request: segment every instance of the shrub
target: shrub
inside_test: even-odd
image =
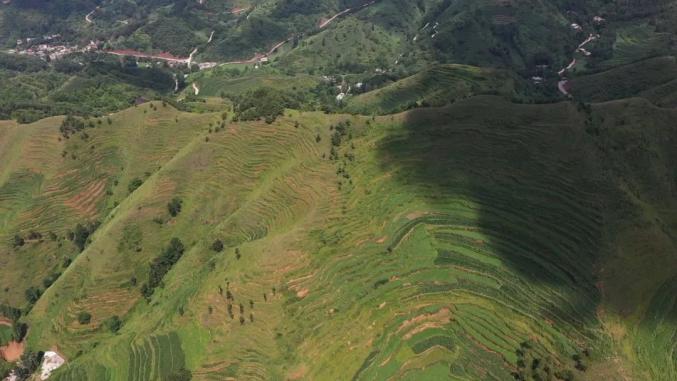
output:
[[[60,127],[60,131],[64,137],[68,137],[70,135],[78,132],[82,130],[86,127],[84,121],[78,118],[73,117],[72,115],[68,115],[62,122]]]
[[[167,377],[167,381],[189,381],[192,379],[192,375],[190,371],[187,370],[182,368],[172,373]]]
[[[74,244],[78,247],[79,251],[83,251],[87,243],[89,238],[94,231],[99,227],[100,223],[97,221],[90,223],[85,226],[81,224],[77,224],[74,231],[69,235]]]
[[[19,235],[15,235],[13,239],[13,247],[16,248],[23,246],[25,244],[25,240],[20,236]]]
[[[25,290],[25,297],[29,304],[33,304],[37,302],[41,295],[41,290],[35,287],[32,286]]]
[[[216,252],[221,252],[224,248],[223,242],[219,239],[218,239],[214,241],[215,242],[211,245],[211,249]]]
[[[122,326],[122,322],[118,316],[114,315],[104,321],[104,325],[109,331],[113,333],[117,333],[120,329]]]
[[[83,311],[78,314],[77,319],[80,324],[83,325],[89,324],[91,321],[91,317],[92,317],[90,313]]]
[[[26,351],[21,357],[20,366],[14,369],[14,374],[18,380],[26,380],[37,370],[41,363],[45,352],[38,352]]]
[[[143,184],[143,182],[142,180],[138,178],[133,178],[128,185],[128,192],[131,194]]]
[[[24,323],[14,323],[13,326],[13,336],[14,340],[21,342],[25,337],[28,331],[28,325]]]
[[[169,246],[165,249],[161,255],[154,259],[150,265],[149,278],[147,283],[144,283],[141,288],[141,293],[148,299],[154,293],[154,289],[160,285],[164,277],[178,261],[182,256],[185,250],[184,246],[180,239],[174,237],[170,242]]]
[[[176,217],[181,211],[182,207],[182,202],[183,201],[178,198],[174,198],[168,203],[167,207],[169,212],[172,217]]]
[[[60,276],[62,274],[58,273],[52,273],[43,279],[43,284],[45,288],[49,288]]]
[[[20,309],[4,304],[0,304],[0,315],[1,315],[13,321],[18,320],[21,315],[22,311]]]

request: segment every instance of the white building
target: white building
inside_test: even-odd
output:
[[[43,360],[41,367],[40,379],[45,380],[49,378],[52,372],[62,366],[66,361],[57,353],[52,351],[48,351],[44,353]]]

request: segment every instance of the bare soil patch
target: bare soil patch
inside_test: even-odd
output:
[[[19,360],[24,352],[25,346],[24,342],[20,342],[12,341],[7,345],[0,348],[0,355],[5,361],[10,362],[15,362]]]

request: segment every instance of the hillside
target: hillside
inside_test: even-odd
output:
[[[511,373],[527,372],[519,361],[535,358],[553,372],[571,372],[578,378],[673,379],[676,370],[667,356],[673,343],[653,340],[657,333],[668,338],[677,326],[670,318],[677,307],[669,297],[675,275],[675,166],[673,110],[654,108],[648,120],[644,101],[623,101],[579,109],[567,103],[527,106],[485,96],[460,101],[451,106],[374,118],[289,111],[276,122],[221,123],[221,114],[186,114],[155,102],[126,110],[83,132],[59,141],[59,117],[24,126],[3,125],[3,158],[2,186],[3,224],[3,269],[14,265],[16,277],[3,279],[10,304],[25,306],[14,290],[41,286],[43,274],[62,273],[27,314],[29,348],[57,348],[69,361],[69,367],[54,374],[55,379],[163,379],[185,367],[197,379],[251,378],[358,379],[459,377],[470,379],[509,378]],[[168,246],[173,236],[180,239],[186,250],[146,301],[140,291],[148,279],[148,264]],[[101,222],[80,253],[68,237],[68,230],[96,219]],[[9,243],[13,234],[33,231],[58,237],[29,242],[14,250]],[[39,261],[43,273],[20,273],[27,261]],[[181,212],[172,218],[166,204],[175,198],[181,199]],[[111,316],[120,316],[121,329],[113,334],[108,327]],[[90,323],[77,323],[80,312],[92,314]],[[136,190],[128,187],[136,177],[143,181]],[[63,269],[62,258],[72,258],[72,264]],[[216,239],[223,243],[223,250],[213,249]],[[585,363],[585,372],[576,370],[577,362]]]
[[[0,363],[2,381],[56,381],[321,380],[367,380],[672,381],[677,379],[677,208],[677,39],[676,1],[468,0],[148,0],[13,0],[0,3]],[[59,363],[45,376],[43,362]]]

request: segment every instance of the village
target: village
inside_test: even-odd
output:
[[[16,48],[8,50],[7,53],[12,54],[25,55],[37,57],[47,61],[57,60],[74,53],[80,53],[99,50],[100,41],[90,41],[90,43],[84,46],[71,45],[61,42],[61,35],[55,34],[40,37],[42,38],[32,38],[18,39],[16,42]]]

